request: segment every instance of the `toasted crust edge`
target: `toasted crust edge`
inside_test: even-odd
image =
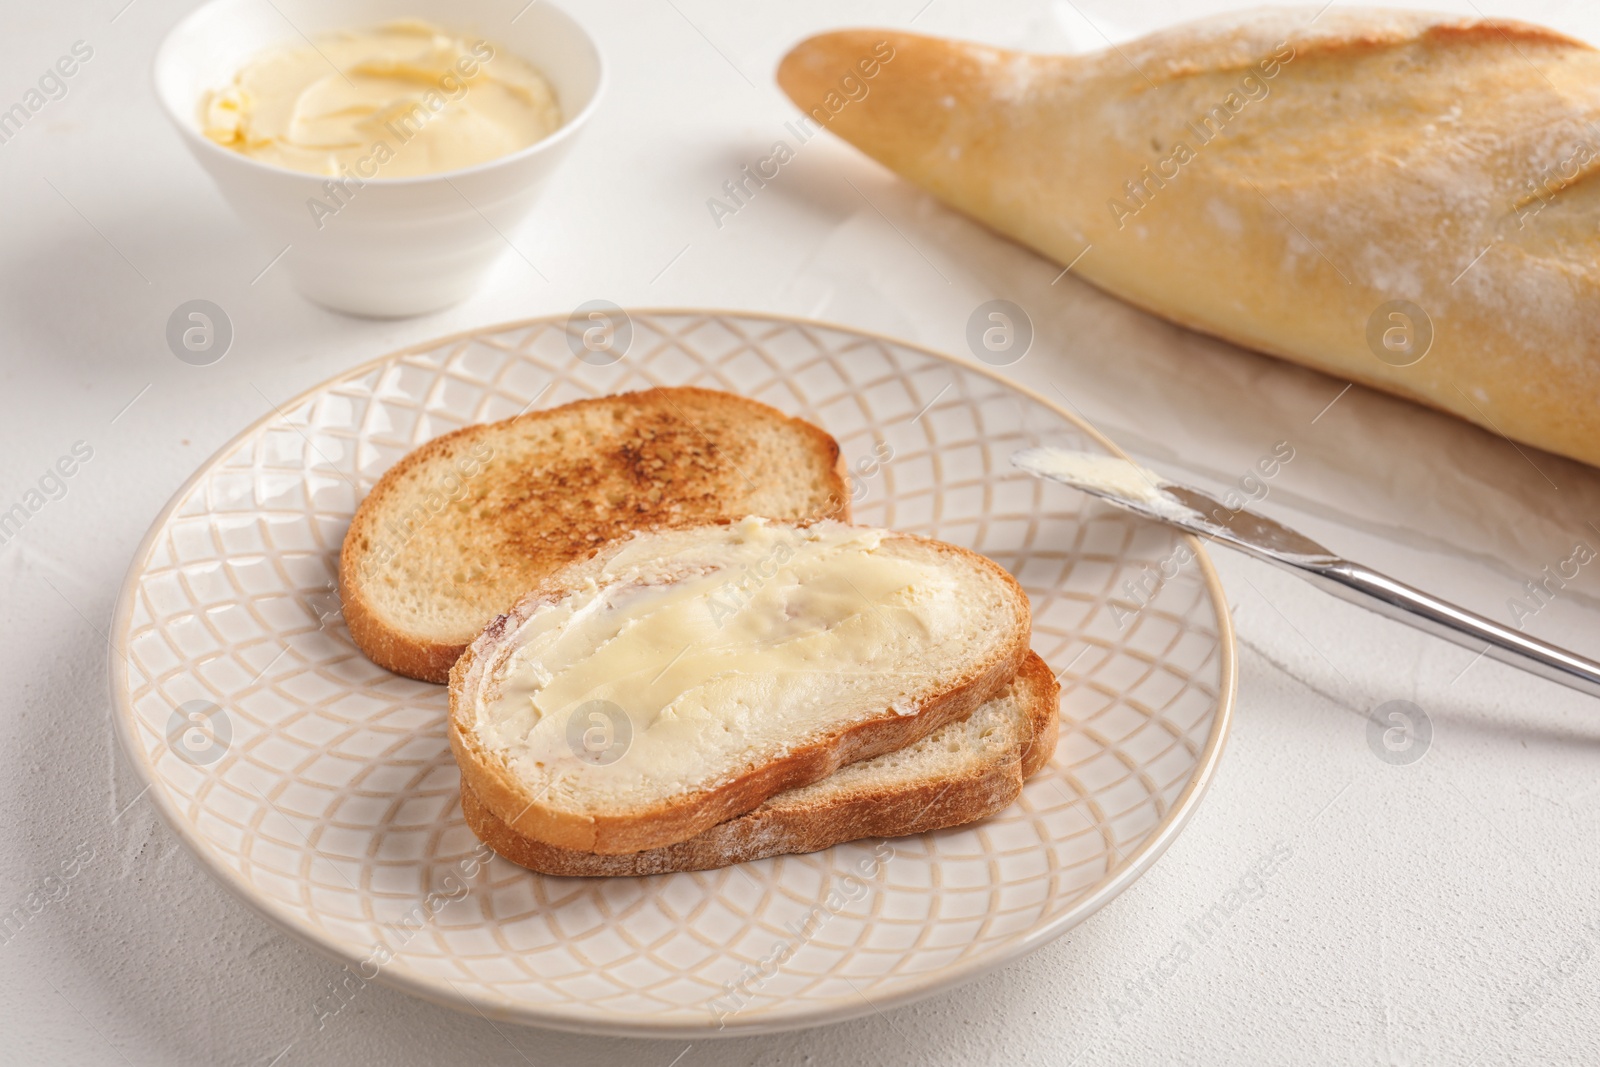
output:
[[[996,813],[1014,802],[1026,781],[1049,761],[1059,734],[1059,685],[1040,656],[1030,652],[1016,675],[1032,689],[1027,709],[1030,731],[1015,759],[987,766],[978,773],[954,779],[933,779],[910,790],[857,795],[825,808],[759,809],[712,827],[690,839],[675,844],[624,855],[605,855],[557,847],[517,834],[485,805],[463,780],[460,799],[467,824],[481,841],[507,860],[542,874],[569,877],[639,876],[714,869],[773,856],[812,852],[857,839],[898,837],[970,823]]]
[[[491,423],[474,424],[433,438],[409,452],[380,477],[357,508],[341,546],[338,575],[342,612],[352,640],[369,659],[383,668],[414,679],[441,684],[448,683],[451,668],[472,641],[440,642],[412,635],[380,618],[364,590],[359,569],[365,554],[354,547],[360,534],[374,524],[388,497],[408,471],[429,462],[454,445],[505,430],[519,422],[550,418],[559,413],[616,401],[620,397],[643,397],[659,394],[694,393],[724,401],[735,400],[796,427],[815,442],[821,452],[832,455],[830,497],[841,502],[837,510],[817,517],[850,521],[849,469],[838,442],[821,427],[761,402],[735,393],[695,386],[663,386],[578,400]]]
[[[477,690],[481,673],[504,637],[545,601],[561,594],[557,573],[488,626],[451,669],[449,739],[464,782],[490,810],[520,835],[567,849],[606,854],[634,853],[684,841],[715,825],[749,812],[776,794],[823,779],[842,766],[906,747],[948,722],[962,719],[1011,683],[1030,651],[1031,609],[1028,598],[1013,576],[996,562],[972,550],[912,534],[893,532],[889,538],[922,542],[975,561],[1008,587],[1020,609],[1018,623],[1007,644],[988,662],[977,664],[968,680],[922,702],[912,714],[891,713],[838,729],[781,759],[753,769],[723,786],[686,793],[644,811],[602,815],[584,814],[544,805],[541,797],[530,797],[497,756],[482,747],[474,731],[472,701],[462,694]]]

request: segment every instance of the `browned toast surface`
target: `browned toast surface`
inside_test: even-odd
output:
[[[375,663],[410,677],[444,683],[458,655],[486,624],[555,569],[593,553],[599,545],[638,530],[726,521],[753,514],[784,520],[847,519],[849,496],[838,445],[825,431],[761,403],[726,392],[676,386],[581,401],[447,434],[412,451],[382,477],[359,507],[345,539],[339,567],[344,616],[354,641]]]

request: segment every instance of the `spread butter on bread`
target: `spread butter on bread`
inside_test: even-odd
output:
[[[462,806],[469,827],[502,857],[541,873],[572,877],[637,876],[712,869],[778,855],[813,852],[858,839],[897,837],[966,824],[999,812],[1017,799],[1025,780],[1044,767],[1054,750],[1059,728],[1059,685],[1042,658],[1030,653],[1010,686],[960,721],[949,723],[902,749],[846,766],[820,781],[778,794],[746,814],[718,824],[683,842],[623,855],[606,855],[557,847],[515,833],[463,785]]]
[[[675,844],[752,810],[774,795],[819,781],[846,765],[903,749],[992,699],[1011,683],[1028,652],[1031,618],[1026,596],[1008,571],[979,554],[931,539],[826,520],[803,526],[749,518],[736,523],[637,533],[548,576],[473,642],[450,673],[450,738],[466,790],[514,833],[557,848],[605,854],[633,853]],[[590,750],[591,729],[602,743]]]

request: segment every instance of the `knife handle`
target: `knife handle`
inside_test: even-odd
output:
[[[1335,596],[1385,616],[1529,672],[1594,696],[1600,696],[1600,664],[1464,609],[1356,563],[1342,559],[1329,563],[1304,564],[1274,559]]]

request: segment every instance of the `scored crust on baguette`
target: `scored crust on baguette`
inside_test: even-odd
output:
[[[1600,50],[1560,33],[1514,20],[1392,10],[1303,7],[1240,11],[1181,25],[1090,55],[1037,55],[886,30],[841,30],[802,41],[781,61],[777,80],[795,103],[843,139],[951,205],[1125,301],[1187,327],[1442,409],[1512,439],[1600,466],[1600,362],[1594,351],[1600,293]],[[846,75],[865,88],[847,102],[838,89]]]
[[[960,721],[949,723],[906,748],[844,767],[821,781],[774,796],[749,813],[714,826],[683,842],[631,854],[605,855],[556,847],[515,833],[462,783],[462,809],[469,827],[484,842],[508,860],[543,874],[576,877],[637,876],[713,869],[772,856],[812,852],[862,838],[898,837],[970,823],[1006,808],[1019,796],[1024,781],[1040,770],[1052,755],[1059,731],[1059,685],[1043,659],[1030,652],[1010,686]]]
[[[474,641],[451,671],[449,736],[466,787],[517,833],[561,848],[610,854],[637,852],[682,841],[756,807],[773,795],[823,779],[845,765],[901,749],[986,702],[1010,682],[1027,653],[1031,619],[1026,594],[1006,570],[976,552],[918,536],[824,522],[805,527],[747,522],[640,533],[550,576]],[[756,634],[786,628],[772,647],[794,647],[792,641],[852,640],[872,632],[893,661],[865,663],[807,659],[793,670],[804,714],[785,720],[774,699],[757,697],[684,711],[665,648],[651,661],[612,678],[594,669],[594,658],[618,653],[617,635],[639,623],[617,604],[673,596],[676,588],[720,582],[741,548],[772,543],[790,537],[799,545],[856,546],[885,572],[928,574],[937,588],[904,587],[897,600],[862,597],[826,601],[827,610],[849,612],[848,618],[815,614],[805,598],[819,593],[780,568],[750,603],[759,603]],[[632,741],[615,764],[593,766],[562,745],[563,732],[596,695],[636,701],[622,687],[653,674],[667,687],[630,711]],[[529,662],[522,647],[537,634],[566,640],[578,624],[597,627],[594,650],[566,648],[582,688],[558,709],[525,711],[506,675],[515,668],[548,675],[543,658]],[[749,671],[720,666],[743,648],[741,631],[717,632],[687,657],[715,659],[710,680],[681,679],[700,698],[713,686],[739,683]],[[502,697],[522,720],[496,719]],[[483,736],[484,730],[516,732],[501,742]]]
[[[672,387],[580,401],[446,434],[417,448],[384,474],[357,510],[342,546],[339,581],[344,617],[355,644],[379,666],[422,681],[447,682],[451,665],[486,624],[558,567],[592,554],[600,544],[638,530],[728,521],[752,514],[783,520],[848,519],[849,491],[840,450],[833,438],[816,426],[746,397],[695,387]]]

